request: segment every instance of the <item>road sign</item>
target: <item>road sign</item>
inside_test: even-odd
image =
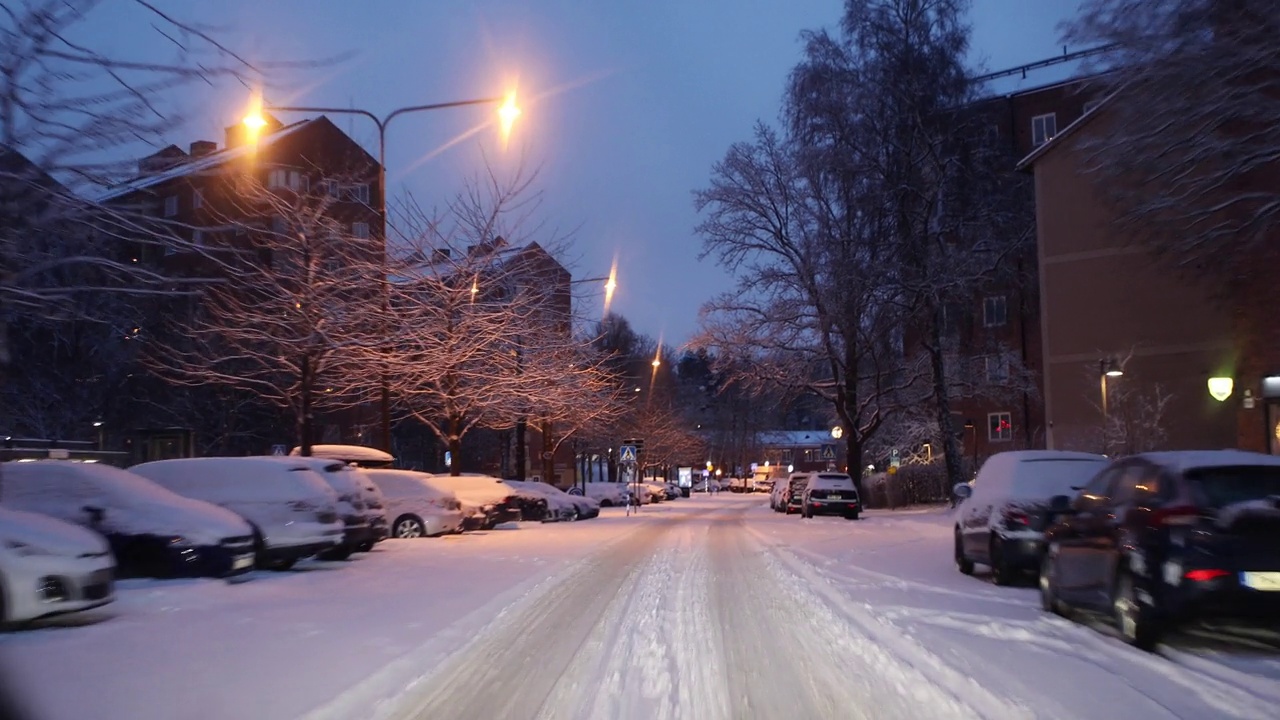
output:
[[[890,468],[896,468],[900,466],[900,459],[899,452],[897,448],[892,448],[890,452]]]
[[[286,445],[282,444],[274,444],[272,448],[272,455],[277,456],[285,456],[287,452]]]
[[[636,463],[637,457],[636,447],[633,445],[622,445],[619,449],[619,461],[625,463]]]
[[[822,460],[835,460],[835,446],[830,444],[824,444],[822,447]]]

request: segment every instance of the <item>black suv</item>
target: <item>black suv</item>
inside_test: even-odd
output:
[[[1063,615],[1073,607],[1111,614],[1126,642],[1152,650],[1165,631],[1176,625],[1202,619],[1228,618],[1262,620],[1274,625],[1280,618],[1280,457],[1232,450],[1147,453],[1117,460],[1088,482],[1073,500],[1061,495],[1052,500],[1052,525],[1044,532],[1048,548],[1039,573],[1043,607]]]

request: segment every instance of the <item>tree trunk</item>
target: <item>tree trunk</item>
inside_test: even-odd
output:
[[[299,436],[300,454],[305,457],[312,456],[313,429],[312,406],[312,373],[310,357],[303,357],[301,362],[300,385],[300,409],[298,431]]]
[[[942,438],[949,486],[954,486],[965,481],[963,462],[957,442],[950,405],[949,393],[946,378],[946,360],[942,346],[940,309],[931,307],[928,350],[930,357],[937,421]]]
[[[515,452],[515,479],[521,481],[526,480],[527,450],[527,424],[525,419],[522,418],[516,421],[515,436],[516,443]]]
[[[853,479],[859,496],[865,502],[863,487],[863,444],[855,431],[847,430],[845,436],[847,464],[847,472]]]
[[[451,476],[460,476],[460,462],[461,440],[460,432],[461,418],[455,414],[451,414],[448,421],[448,448],[450,455],[449,471]]]
[[[541,424],[542,450],[541,456],[542,460],[541,464],[542,482],[550,484],[555,484],[554,471],[554,455],[552,439],[553,423],[549,420],[544,418]]]

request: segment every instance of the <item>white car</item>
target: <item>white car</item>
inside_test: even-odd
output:
[[[12,509],[39,513],[88,528],[104,536],[112,548],[121,575],[157,577],[192,576],[228,577],[253,570],[254,558],[252,530],[248,523],[235,513],[215,505],[179,495],[139,475],[107,465],[57,460],[5,463],[0,490],[0,503]]]
[[[42,515],[0,508],[0,624],[28,621],[51,615],[81,611],[104,605],[115,600],[113,584],[115,563],[105,540],[91,531]]]
[[[598,501],[601,507],[624,507],[629,504],[631,495],[629,487],[623,483],[611,482],[588,482],[579,487],[571,489],[569,493],[576,494],[578,490],[586,497]]]
[[[957,511],[957,521],[954,527],[954,558],[960,573],[971,574],[977,561],[991,567],[993,582],[1001,585],[1011,583],[1018,573],[1038,570],[1044,550],[1043,532],[1046,525],[1050,500],[1057,495],[1073,495],[1108,464],[1108,459],[1102,455],[1080,452],[1049,450],[1025,450],[997,453],[984,462],[972,484],[958,483],[952,492],[963,500]]]
[[[149,462],[131,467],[130,471],[148,478],[180,495],[212,503],[233,511],[248,521],[253,526],[258,566],[285,571],[299,560],[316,555],[339,544],[343,536],[343,525],[336,508],[337,495],[320,476],[299,458],[275,457],[207,457],[175,459]]]
[[[342,542],[337,546],[322,553],[320,558],[328,560],[345,560],[353,553],[375,542],[373,524],[375,512],[366,507],[361,483],[364,479],[361,472],[344,461],[314,457],[291,457],[289,461],[305,463],[324,479],[337,496],[336,508],[344,526]]]
[[[379,488],[385,504],[392,537],[404,539],[435,536],[462,531],[465,518],[461,503],[452,493],[443,490],[429,482],[430,475],[416,471],[389,469],[371,469],[363,472]]]

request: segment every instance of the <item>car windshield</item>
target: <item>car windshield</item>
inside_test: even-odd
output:
[[[1218,509],[1237,503],[1264,499],[1274,496],[1280,496],[1280,467],[1261,466],[1225,467],[1205,468],[1188,471],[1185,475],[1199,495],[1202,503],[1211,508]]]
[[[854,485],[851,477],[846,475],[834,474],[820,474],[813,480],[813,487],[816,489],[853,489]]]
[[[1081,458],[1079,459],[1060,459],[1024,460],[1019,463],[1011,490],[1011,497],[1026,499],[1046,499],[1059,495],[1075,495],[1074,488],[1083,486],[1106,465],[1108,461],[1101,459]]]

